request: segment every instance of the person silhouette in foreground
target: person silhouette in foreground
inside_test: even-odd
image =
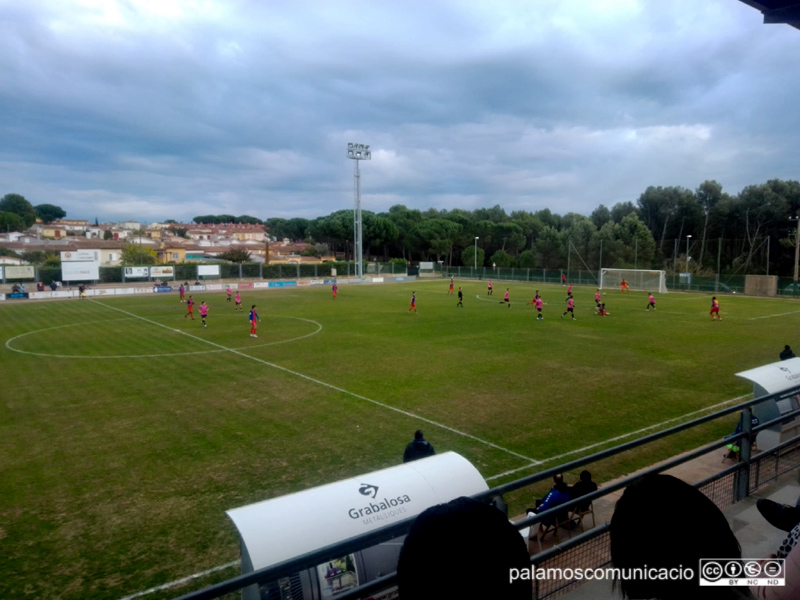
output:
[[[461,497],[447,503],[430,507],[419,515],[412,525],[401,549],[397,570],[399,597],[408,600],[477,599],[530,600],[532,593],[531,579],[515,578],[510,575],[529,570],[531,565],[526,544],[521,535],[501,511],[494,507],[467,497]]]
[[[699,559],[704,558],[741,558],[741,548],[725,517],[718,507],[698,489],[670,475],[655,474],[645,476],[628,486],[616,505],[610,524],[610,548],[613,566],[622,569],[644,568],[692,570],[692,577],[685,579],[678,577],[667,579],[622,578],[614,584],[619,583],[623,596],[630,599],[649,598],[664,600],[684,600],[699,598],[715,600],[753,598],[747,587],[699,587]]]

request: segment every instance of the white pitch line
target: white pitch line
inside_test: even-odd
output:
[[[248,355],[238,350],[226,347],[216,343],[188,333],[181,331],[186,336],[265,365],[285,372],[336,391],[365,401],[411,418],[416,419],[504,452],[524,460],[530,463],[538,463],[536,460],[495,444],[424,417],[397,408],[344,389],[259,358]],[[114,310],[151,324],[173,331],[171,327],[95,300],[90,300],[109,309]]]
[[[130,320],[130,317],[110,320],[66,325],[31,331],[19,335],[9,339],[5,344],[8,350],[27,355],[51,358],[72,359],[96,359],[105,360],[151,358],[198,355],[216,353],[226,351],[221,349],[203,351],[134,355],[67,355],[47,353],[40,353],[22,350],[12,347],[11,342],[26,336],[67,327],[75,327],[98,322],[104,322]],[[247,349],[270,346],[293,342],[313,336],[320,332],[323,328],[321,324],[313,320],[297,317],[277,315],[268,315],[264,318],[280,318],[300,320],[314,324],[318,327],[314,332],[285,340],[255,344],[245,347],[233,349]]]
[[[485,481],[491,481],[526,469],[535,466],[572,454],[577,453],[635,435],[687,417],[732,403],[748,397],[748,395],[743,395],[691,413],[665,421],[661,423],[654,425],[591,445],[540,461],[535,461],[525,466],[489,477]],[[176,586],[188,581],[237,565],[241,562],[237,560],[232,562],[155,587],[125,597],[119,600],[133,600],[139,597]]]
[[[131,600],[153,593],[174,587],[187,582],[215,572],[229,568],[240,564],[240,560],[236,560],[229,563],[212,568],[171,582],[142,591],[133,594],[125,597],[119,600]]]
[[[480,295],[476,295],[476,298],[480,300],[488,301],[493,302],[497,302],[501,304],[504,302],[503,300],[495,301],[494,300],[489,298],[485,298]]]
[[[538,465],[537,463],[532,463],[516,469],[515,469],[504,472],[485,479],[486,482],[494,480],[516,473]]]
[[[748,318],[748,320],[756,320],[783,316],[800,313],[800,311],[792,311],[790,312],[782,313],[763,316],[757,317]]]
[[[579,453],[589,449],[623,439],[685,418],[691,416],[741,400],[749,396],[743,395],[684,415],[626,434],[557,456],[546,459],[540,462],[533,462],[520,468],[504,472],[486,479],[486,481],[491,481],[526,469],[543,463],[552,461],[575,453]],[[131,600],[154,592],[163,590],[217,571],[237,565],[240,561],[237,560],[190,576],[125,597],[119,600]]]
[[[697,410],[678,417],[672,418],[657,424],[653,425],[599,442],[577,449],[555,456],[543,459],[535,464],[531,464],[487,478],[486,482],[522,471],[532,466],[536,466],[561,459],[571,455],[580,453],[597,447],[602,446],[664,426],[696,415],[705,412],[737,402],[749,397],[749,394],[727,400],[720,403]]]

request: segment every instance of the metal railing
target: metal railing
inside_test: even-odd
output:
[[[800,408],[775,419],[751,428],[751,407],[762,402],[800,393],[798,387],[744,402],[643,437],[557,466],[496,487],[472,497],[483,501],[548,480],[555,474],[574,470],[599,461],[694,428],[737,412],[742,411],[743,432],[715,441],[616,482],[605,485],[596,491],[581,497],[582,502],[592,501],[622,489],[649,474],[660,473],[733,443],[739,443],[741,461],[700,482],[694,484],[720,507],[728,506],[743,499],[751,492],[791,470],[800,468],[800,437],[794,438],[754,457],[749,456],[753,441],[758,432],[800,416]],[[176,600],[211,600],[254,584],[274,581],[334,559],[405,535],[416,517],[412,517],[386,527],[317,550],[182,596]],[[531,557],[531,563],[540,567],[580,564],[584,569],[602,567],[610,562],[608,524],[603,524]],[[336,596],[338,600],[355,600],[397,584],[397,574],[392,573]],[[573,581],[537,580],[534,584],[534,599],[556,597],[579,583]],[[513,524],[519,529],[535,526],[564,509],[560,506],[531,516]]]

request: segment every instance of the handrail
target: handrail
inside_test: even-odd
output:
[[[328,560],[399,537],[407,533],[416,517],[411,517],[385,527],[342,541],[267,567],[180,596],[175,600],[211,600],[254,584],[276,580],[318,565]],[[523,488],[547,479],[558,473],[573,470],[623,452],[701,425],[766,401],[800,392],[800,386],[749,400],[666,429],[522,478],[477,494],[472,497],[487,502],[493,497]],[[800,415],[800,410],[796,410],[746,431],[716,441],[611,484],[606,485],[596,491],[581,497],[582,501],[591,501],[623,488],[645,475],[662,472],[714,450]],[[397,576],[393,573],[359,587],[339,596],[340,600],[360,597],[394,582]],[[564,508],[555,507],[526,518],[514,524],[519,529],[537,524],[545,518]],[[570,543],[533,556],[531,562],[538,562],[575,544]],[[588,539],[602,532],[591,531],[577,536],[574,540]],[[735,465],[725,471],[738,469],[741,465]]]

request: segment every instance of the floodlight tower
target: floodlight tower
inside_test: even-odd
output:
[[[348,143],[347,152],[347,157],[355,161],[354,177],[355,197],[354,224],[354,230],[356,273],[357,278],[363,279],[362,234],[362,220],[360,190],[360,181],[359,160],[371,160],[371,152],[368,145],[353,143]]]
[[[793,216],[795,217],[790,217],[790,221],[797,221],[797,230],[795,244],[795,258],[793,278],[794,282],[798,282],[798,272],[800,264],[800,216]]]

